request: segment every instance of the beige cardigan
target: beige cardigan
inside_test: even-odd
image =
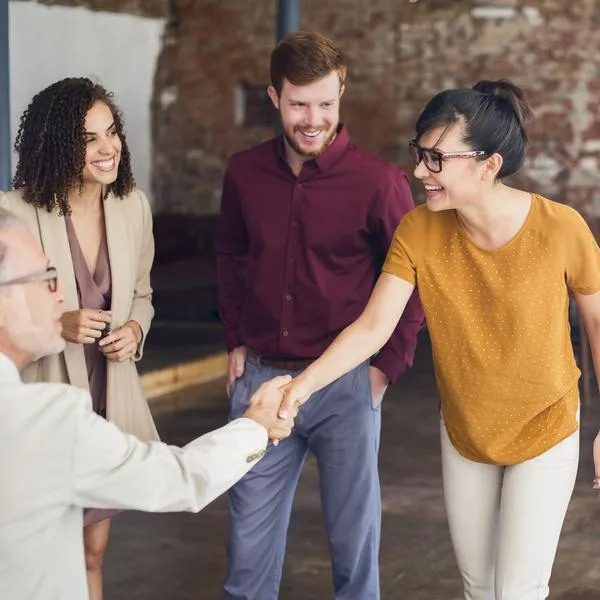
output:
[[[151,301],[150,271],[154,255],[151,210],[146,196],[140,190],[135,190],[122,200],[110,194],[104,205],[107,241],[112,281],[112,329],[116,328],[131,320],[138,321],[144,335],[135,359],[141,358],[143,347],[154,312]],[[41,244],[45,254],[58,273],[59,285],[64,296],[64,311],[79,309],[76,283],[64,218],[59,216],[57,207],[52,212],[32,206],[24,201],[21,192],[0,193],[0,205],[21,217]],[[134,360],[120,363],[108,361],[107,376],[107,418],[124,431],[135,435],[142,440],[159,439],[143,393]],[[65,382],[89,391],[83,345],[67,342],[63,353],[42,358],[22,371],[22,379],[26,382]]]

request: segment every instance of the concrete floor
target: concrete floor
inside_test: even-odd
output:
[[[153,321],[145,346],[143,358],[137,366],[140,374],[167,368],[203,357],[209,356],[224,351],[223,345],[224,335],[222,325],[217,321],[207,321],[199,322],[164,320],[157,319]]]
[[[461,587],[449,539],[441,490],[437,400],[427,344],[421,344],[415,367],[403,380],[389,391],[384,402],[380,466],[383,501],[383,529],[380,559],[381,567],[382,597],[386,600],[461,600]],[[115,519],[105,566],[105,600],[218,600],[226,567],[225,554],[227,523],[226,498],[220,498],[198,515],[182,514],[158,515],[126,513]],[[591,446],[594,434],[600,426],[600,403],[597,396],[592,410],[584,410],[582,421],[582,457],[577,485],[564,528],[551,583],[551,599],[556,600],[600,600],[600,502],[590,487],[592,477]],[[328,552],[321,519],[315,462],[308,460],[297,493],[280,596],[281,600],[328,600],[331,596]],[[202,400],[194,409],[169,413],[169,398],[161,406],[156,422],[164,440],[170,443],[183,444],[200,434],[223,424],[226,418],[226,402],[223,391],[223,380],[179,393],[180,405],[194,405],[197,398]]]

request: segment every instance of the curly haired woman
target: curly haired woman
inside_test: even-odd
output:
[[[158,438],[147,404],[143,396],[134,360],[139,360],[153,314],[151,301],[150,270],[154,253],[151,212],[146,196],[135,188],[121,114],[107,89],[85,78],[67,78],[51,85],[36,95],[22,116],[15,144],[19,159],[13,183],[14,191],[0,195],[0,204],[23,218],[38,238],[51,264],[57,268],[64,298],[63,335],[67,343],[63,353],[38,360],[22,374],[25,381],[60,381],[91,390],[94,411],[145,441]],[[117,512],[91,508],[84,515],[85,556],[91,600],[102,600],[102,564],[110,530],[110,518]]]

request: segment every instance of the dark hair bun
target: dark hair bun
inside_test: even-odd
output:
[[[473,89],[482,93],[492,95],[501,98],[509,103],[517,114],[520,124],[524,128],[527,122],[534,116],[530,105],[525,96],[524,91],[510,81],[505,79],[495,81],[483,80],[474,85]]]

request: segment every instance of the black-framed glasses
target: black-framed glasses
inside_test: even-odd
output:
[[[55,267],[47,267],[47,269],[43,272],[30,275],[0,283],[0,287],[3,286],[17,285],[35,282],[47,282],[49,291],[53,293],[57,291],[58,282],[57,271]]]
[[[485,155],[487,151],[481,150],[445,152],[435,148],[425,148],[419,145],[415,138],[409,142],[409,152],[413,161],[416,166],[423,162],[426,168],[433,173],[440,173],[442,170],[442,164],[444,160],[451,158],[471,158]]]

